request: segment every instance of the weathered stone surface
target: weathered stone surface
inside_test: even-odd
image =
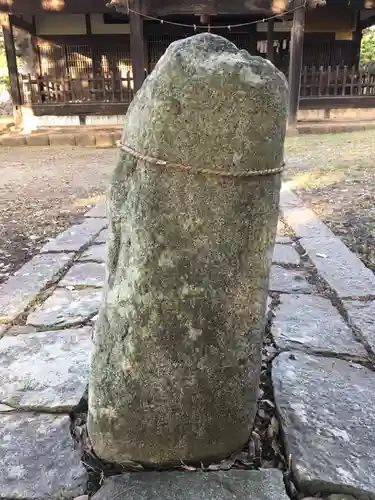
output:
[[[94,243],[99,244],[106,244],[108,240],[108,237],[109,233],[108,229],[103,229],[96,238],[95,237]]]
[[[278,167],[283,160],[287,94],[285,78],[268,61],[239,50],[224,38],[205,33],[173,43],[134,99],[126,116],[123,136],[128,146],[139,152],[176,163],[192,166],[191,170],[153,165],[122,152],[113,176],[109,198],[108,284],[97,326],[90,381],[89,433],[94,449],[101,457],[118,462],[129,459],[150,463],[196,460],[225,456],[248,440],[255,416],[269,269],[277,226],[280,174],[241,178],[199,173],[202,168],[238,174],[248,170],[261,170]]]
[[[17,324],[12,326],[7,330],[6,335],[11,335],[15,336],[20,335],[32,333],[36,332],[37,330],[34,326],[28,325],[17,325]]]
[[[41,252],[64,252],[68,251],[77,252],[85,245],[95,238],[106,225],[105,219],[91,219],[89,218],[82,223],[71,227],[46,244],[42,249]]]
[[[365,301],[363,302],[354,300],[352,301],[348,300],[343,302],[346,311],[351,324],[359,330],[362,337],[369,346],[375,355],[375,301]]]
[[[75,264],[68,272],[64,278],[59,282],[59,286],[71,286],[102,287],[104,283],[105,277],[105,265],[101,263],[84,262]]]
[[[375,274],[363,264],[356,255],[349,250],[340,239],[336,237],[330,238],[317,238],[303,238],[299,241],[308,254],[311,260],[317,269],[318,273],[323,277],[340,298],[351,297],[365,297],[369,295],[375,295]]]
[[[39,293],[73,258],[74,254],[51,254],[49,255],[37,255],[27,263],[18,271],[4,284],[0,288],[0,321],[11,321],[17,316],[22,313],[31,302],[35,300]]]
[[[229,471],[204,473],[178,472],[130,473],[111,477],[105,480],[101,489],[94,495],[93,500],[111,500],[115,498],[119,500],[164,500],[168,499],[179,500],[231,500],[235,499],[242,500],[288,500],[283,481],[282,472],[268,469],[256,471],[234,470]]]
[[[0,413],[7,413],[13,411],[15,411],[14,408],[7,406],[9,405],[0,404]]]
[[[105,201],[103,200],[96,205],[87,212],[86,211],[85,217],[96,218],[106,218]]]
[[[13,407],[28,409],[40,409],[69,411],[71,407],[77,404],[84,393],[87,384],[90,352],[91,348],[91,328],[86,327],[81,329],[56,331],[20,335],[16,337],[12,336],[4,336],[0,341],[0,402]]]
[[[282,243],[280,244],[288,243],[292,243],[292,242],[291,238],[287,235],[286,229],[284,224],[280,219],[278,222],[276,237],[276,243]]]
[[[313,211],[305,207],[300,199],[294,195],[291,191],[283,189],[281,193],[280,204],[282,213],[284,218],[295,233],[297,237],[316,238],[331,238],[335,236],[324,223],[315,215]]]
[[[269,286],[269,290],[273,292],[290,293],[311,293],[314,291],[314,287],[306,280],[306,274],[303,270],[298,270],[286,269],[277,265],[273,265],[271,268],[270,281]]]
[[[292,455],[295,476],[302,489],[310,494],[325,492],[352,494],[368,494],[371,499],[375,499],[375,456],[373,443],[375,442],[375,401],[374,397],[375,373],[360,365],[338,359],[313,357],[302,353],[281,353],[273,362],[272,376],[277,407],[282,419],[287,445],[287,453]]]
[[[284,236],[284,235],[277,234],[276,237],[276,243],[279,244],[290,244],[292,243],[292,239],[288,236]]]
[[[296,266],[300,264],[300,256],[296,250],[291,246],[280,244],[276,244],[274,248],[273,263],[284,265],[292,265]]]
[[[361,495],[359,499],[359,497],[356,498],[351,495],[335,494],[328,496],[327,500],[368,500],[368,498],[370,497],[366,496],[365,497]]]
[[[375,295],[375,274],[361,262],[356,255],[351,252],[342,241],[333,234],[326,225],[319,220],[312,211],[302,206],[300,200],[289,190],[283,189],[281,193],[281,209],[284,217],[298,237],[302,237],[300,242],[318,271],[340,298],[351,297],[365,297],[369,295]]]
[[[14,413],[10,414],[0,415],[0,497],[6,499],[23,500],[70,499],[85,492],[87,478],[85,470],[81,464],[79,451],[73,449],[73,443],[69,430],[70,421],[68,416],[37,415],[26,413]]]
[[[87,288],[76,290],[71,290],[64,288],[57,288],[49,298],[40,306],[30,313],[27,319],[27,325],[32,325],[38,327],[63,327],[79,324],[97,314],[102,300],[102,293],[101,289],[93,288]]]
[[[360,343],[355,341],[352,332],[336,309],[327,298],[305,295],[289,295],[283,294],[280,298],[280,303],[276,310],[275,316],[272,325],[272,332],[276,345],[280,348],[296,348],[300,347],[326,353],[341,354],[366,357],[366,351]]]
[[[104,262],[105,257],[106,253],[106,246],[103,244],[99,245],[93,245],[88,248],[82,255],[79,260],[82,261],[89,261]]]

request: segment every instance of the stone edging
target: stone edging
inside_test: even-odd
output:
[[[25,146],[35,146],[39,147],[52,146],[70,146],[93,147],[101,148],[114,147],[117,141],[121,139],[121,130],[108,132],[102,130],[98,131],[94,129],[93,131],[75,132],[76,133],[69,132],[55,133],[51,132],[31,134],[29,135],[7,136],[0,137],[0,146],[8,147]]]
[[[0,136],[0,146],[8,147],[31,146],[43,147],[50,146],[75,146],[104,148],[116,146],[116,141],[120,140],[122,133],[120,128],[118,131],[96,131],[94,128],[91,132],[86,130],[83,132],[79,131],[73,133],[69,131],[60,133],[47,132],[27,135],[9,136]],[[313,124],[300,122],[296,130],[287,130],[287,136],[303,135],[308,134],[321,134],[350,132],[370,129],[375,127],[375,123],[367,122],[356,122],[344,124],[331,122],[325,123],[317,123]]]
[[[320,277],[324,279],[337,298],[342,309],[353,329],[358,332],[362,340],[373,356],[375,356],[375,331],[372,325],[372,318],[375,314],[375,274],[363,264],[359,258],[352,252],[348,248],[324,223],[319,220],[311,210],[303,206],[297,196],[289,189],[283,186],[280,201],[280,210],[285,223],[291,228],[302,247],[315,267]]]

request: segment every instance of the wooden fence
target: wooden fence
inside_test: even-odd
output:
[[[328,68],[320,67],[304,67],[301,77],[301,97],[359,97],[375,96],[375,72],[368,70],[360,70],[354,67],[340,66],[333,68],[329,66]]]
[[[132,73],[127,73],[91,75],[56,77],[47,75],[36,77],[26,75],[20,76],[20,87],[24,105],[32,106],[34,110],[41,114],[56,113],[77,114],[77,108],[82,115],[88,112],[99,114],[122,114],[134,97]],[[330,67],[304,67],[301,77],[301,92],[300,109],[308,109],[358,107],[375,107],[375,71],[369,70],[360,70],[354,67],[338,66],[334,68]]]
[[[84,75],[76,78],[68,77],[64,77],[58,78],[46,75],[39,77],[33,78],[29,75],[20,77],[20,86],[23,98],[23,104],[45,105],[52,104],[99,103],[125,103],[129,104],[133,98],[133,78],[129,71],[125,77],[119,74],[103,75],[92,76],[88,75]]]

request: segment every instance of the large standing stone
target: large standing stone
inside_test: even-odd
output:
[[[270,62],[241,51],[223,37],[205,33],[173,43],[138,93],[129,109],[125,122],[123,141],[136,152],[177,164],[190,165],[191,169],[157,165],[122,152],[112,180],[109,202],[108,276],[103,305],[98,321],[91,368],[88,429],[94,449],[102,458],[117,462],[132,460],[148,463],[200,460],[223,457],[244,444],[250,435],[256,408],[269,271],[277,226],[280,174],[245,177],[246,170],[261,171],[280,167],[283,160],[287,93],[285,78]],[[219,175],[204,173],[200,169],[210,169]]]
[[[280,354],[273,362],[272,375],[277,407],[280,414],[287,446],[287,453],[291,455],[293,462],[295,477],[303,491],[312,494],[323,492],[352,494],[356,497],[375,499],[375,401],[374,397],[375,373],[358,364],[337,359],[315,357],[296,352]]]
[[[140,473],[142,472],[131,473],[115,476],[106,479],[101,489],[94,495],[93,500],[111,500],[115,498],[119,500],[164,500],[168,499],[179,500],[236,500],[288,500],[283,481],[283,476],[279,470],[233,470],[226,472],[212,472],[208,473],[196,472],[168,472],[162,473],[154,472]]]

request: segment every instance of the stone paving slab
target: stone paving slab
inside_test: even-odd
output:
[[[269,290],[273,292],[288,293],[313,293],[315,289],[306,279],[306,273],[302,270],[286,269],[276,265],[272,265],[271,268]]]
[[[35,300],[39,293],[67,264],[73,260],[75,254],[69,253],[64,254],[41,254],[37,255],[27,263],[18,271],[14,275],[9,278],[7,282],[0,287],[0,322],[11,322],[27,308],[29,304]]]
[[[100,490],[93,496],[93,500],[198,500],[289,500],[285,490],[282,474],[279,470],[233,470],[229,471],[204,473],[198,472],[137,472],[113,476],[105,480]]]
[[[312,211],[302,206],[298,198],[290,191],[283,189],[281,196],[281,210],[284,217],[300,239],[300,243],[307,252],[309,257],[319,273],[340,298],[350,297],[354,298],[375,295],[375,274],[369,269],[347,248],[345,244],[330,231],[327,226],[320,221]]]
[[[370,269],[366,268],[356,255],[351,252],[339,238],[334,237],[330,239],[308,238],[303,238],[299,241],[303,247],[308,253],[309,257],[319,273],[340,298],[351,297],[365,297],[371,295],[375,295],[375,275]]]
[[[106,211],[105,200],[104,200],[99,203],[93,207],[87,212],[85,213],[85,217],[92,218],[106,218]]]
[[[69,411],[74,405],[78,404],[85,390],[88,379],[89,358],[91,349],[91,327],[73,330],[49,331],[41,333],[34,333],[15,336],[4,336],[0,341],[0,402],[12,407],[25,409],[59,411]]]
[[[87,479],[85,470],[81,464],[79,451],[73,449],[73,443],[69,431],[70,419],[66,416],[40,415],[25,413],[13,413],[0,416],[0,498],[10,500],[60,500],[71,499],[84,493]]]
[[[297,266],[300,265],[301,261],[299,253],[292,246],[281,244],[276,244],[274,248],[273,259],[273,263],[283,265]]]
[[[284,295],[280,295],[280,303],[276,309],[271,329],[276,346],[282,349],[304,348],[308,350],[334,354],[340,354],[365,358],[367,357],[366,351],[360,343],[355,341],[353,334],[337,310],[328,299],[322,297],[309,295]]]
[[[287,233],[287,230],[284,223],[279,218],[277,229],[276,237],[276,241],[275,242],[279,244],[290,244],[293,242]]]
[[[102,290],[95,288],[86,288],[78,290],[70,290],[66,288],[56,288],[52,295],[41,305],[29,314],[26,324],[41,328],[54,327],[52,328],[72,326],[79,324],[97,314],[102,300]]]
[[[375,356],[375,301],[349,301],[342,301],[348,316],[350,323],[359,330],[362,337],[371,349]]]
[[[85,245],[86,245],[92,241],[106,225],[106,221],[102,219],[91,219],[89,218],[82,223],[71,227],[46,244],[41,250],[42,253],[49,252],[66,252],[70,251],[77,252]]]
[[[105,244],[102,244],[98,245],[93,245],[88,248],[81,256],[79,260],[80,261],[90,261],[103,262],[105,261],[106,253],[106,246]]]
[[[292,456],[295,477],[300,488],[311,495],[322,492],[328,493],[367,494],[371,499],[375,499],[375,400],[374,396],[375,372],[355,363],[332,358],[326,358],[310,356],[300,352],[280,354],[273,362],[272,375],[276,404],[280,415],[287,445],[287,453]]]
[[[96,244],[106,244],[108,239],[108,235],[109,233],[108,229],[103,229],[95,239],[94,242]]]
[[[105,264],[101,263],[84,262],[75,264],[68,272],[62,280],[60,281],[59,286],[64,287],[68,286],[89,287],[101,287],[104,285],[105,275]]]

